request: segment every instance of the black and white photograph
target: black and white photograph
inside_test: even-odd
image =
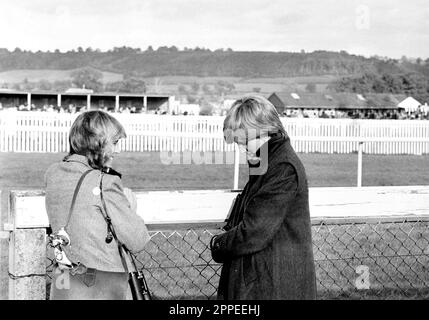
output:
[[[270,311],[264,300],[429,300],[429,3],[425,0],[100,0],[0,0],[0,300],[130,300],[163,301],[159,316],[199,318],[236,316],[266,319]]]

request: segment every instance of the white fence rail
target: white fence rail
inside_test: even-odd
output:
[[[350,153],[359,151],[359,142],[363,141],[362,152],[369,154],[429,154],[429,121],[419,120],[369,120],[335,119],[282,118],[283,123],[291,138],[292,144],[297,152],[310,153],[318,152],[323,153]],[[235,146],[224,144],[222,131],[224,117],[210,116],[179,116],[132,114],[113,114],[123,124],[127,132],[127,139],[121,142],[123,151],[233,151]],[[77,115],[39,112],[0,112],[0,152],[67,152],[69,148],[68,143],[68,134],[70,127]]]

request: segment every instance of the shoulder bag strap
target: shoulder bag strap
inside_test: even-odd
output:
[[[125,271],[129,277],[129,283],[133,297],[133,300],[151,300],[151,295],[144,276],[143,272],[138,270],[135,260],[132,254],[125,245],[120,242],[116,235],[113,225],[109,216],[108,215],[106,204],[104,200],[102,189],[103,172],[100,181],[100,192],[103,209],[102,212],[104,218],[107,224],[108,230],[111,234],[117,243],[118,247],[119,254]],[[131,265],[134,270],[133,272],[130,272],[127,265],[126,256],[131,261]]]
[[[128,250],[125,246],[125,245],[120,242],[116,235],[111,219],[108,214],[107,208],[103,195],[103,189],[102,182],[104,174],[102,173],[100,181],[100,195],[103,208],[103,210],[101,210],[103,217],[105,220],[107,224],[108,232],[110,232],[115,240],[117,244],[119,253],[124,269],[126,273],[130,273],[129,272],[127,264],[124,254],[128,254]]]
[[[89,169],[83,173],[78,182],[74,191],[74,192],[71,205],[68,216],[67,221],[64,227],[65,228],[67,227],[70,221],[74,208],[77,196],[82,183],[84,179],[89,172],[93,171],[93,169]]]

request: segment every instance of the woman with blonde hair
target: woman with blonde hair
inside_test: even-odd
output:
[[[218,290],[218,299],[232,300],[275,299],[316,299],[316,283],[309,208],[307,179],[303,165],[290,144],[290,140],[281,122],[275,107],[265,98],[256,95],[244,97],[236,101],[228,112],[224,121],[224,139],[229,143],[235,142],[246,151],[249,165],[249,179],[241,194],[237,197],[223,233],[212,238],[210,245],[213,259],[223,265]]]
[[[111,168],[114,156],[119,152],[119,140],[126,137],[124,128],[113,116],[101,111],[88,111],[79,115],[72,125],[69,138],[71,152],[59,163],[53,164],[45,173],[46,193],[46,208],[53,233],[61,235],[67,244],[62,252],[56,252],[57,264],[51,286],[51,299],[123,299],[130,298],[127,275],[116,241],[112,239],[112,229],[108,227],[110,223],[119,242],[126,246],[132,252],[142,251],[150,238],[144,222],[136,213],[136,196],[128,189],[123,187],[120,174]]]

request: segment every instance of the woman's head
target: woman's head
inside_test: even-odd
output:
[[[70,154],[79,154],[87,157],[90,165],[94,168],[99,169],[106,166],[109,166],[114,153],[119,153],[118,144],[119,139],[127,137],[125,131],[122,125],[112,116],[104,112],[95,110],[82,113],[76,119],[71,127],[69,136],[70,150]]]
[[[224,137],[227,143],[236,142],[240,144],[246,144],[251,140],[269,136],[276,133],[280,133],[285,137],[287,136],[286,132],[281,122],[277,111],[271,102],[262,96],[254,95],[249,95],[235,101],[228,112],[224,121]]]

